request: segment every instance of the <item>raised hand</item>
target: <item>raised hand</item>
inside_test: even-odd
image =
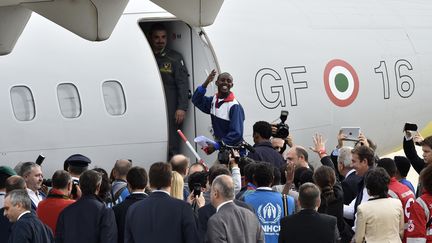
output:
[[[213,69],[210,74],[209,74],[207,78],[203,84],[203,86],[205,89],[208,85],[209,84],[213,81],[216,75],[216,71],[217,70]]]

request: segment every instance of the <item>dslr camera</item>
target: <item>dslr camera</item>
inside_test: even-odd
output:
[[[289,133],[289,127],[285,122],[288,116],[289,112],[285,110],[282,110],[280,116],[280,123],[279,123],[275,125],[272,125],[276,127],[276,131],[271,135],[274,137],[280,138],[284,139],[288,137]]]

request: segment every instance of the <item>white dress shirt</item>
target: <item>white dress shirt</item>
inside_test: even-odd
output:
[[[34,192],[33,190],[26,188],[28,189],[26,189],[31,200],[36,206],[37,207],[40,201],[44,200],[43,199],[39,192],[38,191]]]

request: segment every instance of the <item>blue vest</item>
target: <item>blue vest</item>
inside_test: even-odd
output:
[[[287,215],[284,215],[284,206],[281,193],[269,190],[263,189],[257,189],[256,191],[245,196],[244,201],[249,204],[253,207],[264,232],[265,236],[265,243],[277,243],[279,235],[280,227],[280,219]],[[287,196],[286,204],[288,207],[288,216],[294,213],[295,206],[293,197]]]

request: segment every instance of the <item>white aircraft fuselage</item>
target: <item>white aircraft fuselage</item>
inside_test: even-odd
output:
[[[148,168],[151,163],[166,160],[168,133],[164,91],[157,65],[145,33],[153,23],[163,21],[169,30],[169,47],[183,54],[189,73],[191,91],[201,84],[212,69],[231,73],[234,79],[233,92],[245,110],[244,138],[252,144],[252,125],[261,120],[272,122],[279,117],[281,109],[290,111],[287,121],[296,145],[312,146],[312,135],[318,132],[328,138],[327,152],[335,148],[337,133],[341,127],[360,127],[364,134],[378,144],[378,153],[383,154],[400,148],[403,136],[402,127],[408,121],[416,123],[424,135],[431,135],[430,117],[424,106],[431,103],[432,75],[432,1],[380,1],[334,0],[324,3],[318,0],[286,1],[235,0],[225,1],[213,25],[206,27],[192,27],[148,1],[130,1],[109,39],[101,42],[90,42],[34,13],[11,53],[0,57],[0,107],[1,115],[0,163],[12,166],[21,161],[34,161],[40,152],[46,156],[43,168],[48,178],[54,170],[63,168],[63,161],[71,154],[80,153],[90,157],[95,165],[110,170],[118,158],[132,159],[134,164]],[[197,109],[190,103],[183,131],[191,142],[196,135],[210,136],[210,117]],[[201,156],[211,164],[215,157],[206,155],[197,148]],[[214,85],[207,89],[207,95],[213,95],[217,90]],[[192,156],[184,145],[183,152]]]

